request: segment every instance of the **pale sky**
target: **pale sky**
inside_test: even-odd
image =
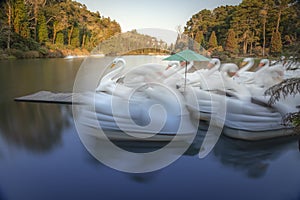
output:
[[[99,11],[101,16],[109,17],[117,21],[120,25],[123,33],[124,32],[134,29],[155,28],[173,30],[171,31],[176,31],[176,28],[179,24],[183,28],[192,15],[198,12],[203,9],[207,9],[211,10],[221,5],[237,5],[243,1],[241,0],[127,0],[76,0],[79,2],[86,5],[89,10],[94,11]]]

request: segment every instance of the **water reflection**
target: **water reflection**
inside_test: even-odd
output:
[[[41,104],[37,104],[14,102],[8,102],[0,104],[1,113],[0,114],[0,132],[3,138],[5,138],[10,145],[14,145],[18,147],[21,147],[34,152],[46,152],[52,149],[61,143],[62,132],[65,128],[69,127],[72,119],[71,113],[71,108],[67,106],[63,105]]]
[[[6,200],[8,198],[5,198],[3,193],[0,187],[0,200]]]
[[[212,152],[208,156],[215,158],[224,166],[243,173],[247,177],[253,179],[258,179],[264,177],[272,164],[277,160],[288,151],[295,151],[298,147],[300,136],[292,136],[260,141],[245,141],[233,139],[223,136],[219,140]],[[137,153],[152,152],[157,150],[165,146],[166,142],[143,142],[139,141],[135,142],[131,141],[114,141],[115,144],[121,148],[128,151]],[[195,157],[201,161],[198,157],[199,152],[201,152],[203,147],[201,146],[206,135],[207,127],[203,124],[201,124],[196,136],[188,149],[182,156],[188,156]],[[129,174],[130,179],[137,182],[148,182],[155,178],[160,171],[161,170],[150,173],[134,174]],[[101,154],[100,150],[98,146],[103,144],[100,139],[91,136],[89,146],[91,151],[97,155]],[[121,164],[136,165],[148,164],[142,160],[130,158],[132,159],[126,163]],[[182,143],[178,142],[176,146],[172,146],[174,153],[178,152],[178,149],[182,148]],[[110,158],[116,162],[124,161],[124,158],[120,159],[121,155],[118,157],[112,157]],[[159,163],[159,160],[154,161]]]
[[[297,141],[300,137],[300,136],[285,137],[268,140],[258,141],[244,141],[232,139],[224,136],[220,138],[220,139],[214,149],[214,154],[224,166],[230,167],[236,170],[242,171],[247,177],[254,178],[260,178],[264,176],[272,163],[273,162],[289,150],[297,149],[298,142]]]
[[[151,172],[139,174],[129,174],[129,178],[135,182],[143,184],[146,184],[150,182],[155,181],[155,177],[157,177],[158,176],[160,171],[155,171],[157,172]]]

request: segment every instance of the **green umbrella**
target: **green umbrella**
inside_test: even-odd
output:
[[[191,50],[187,49],[179,52],[168,57],[163,59],[163,60],[176,61],[209,61],[210,59],[195,52]]]
[[[195,52],[191,50],[187,49],[179,52],[168,57],[163,59],[163,60],[176,61],[183,61],[187,62],[194,61],[209,61],[210,59]],[[185,87],[186,85],[186,80],[187,68],[187,64],[186,62],[185,71]]]

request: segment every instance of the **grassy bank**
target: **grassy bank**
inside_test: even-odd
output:
[[[25,59],[44,58],[62,58],[68,55],[73,55],[77,56],[84,55],[89,55],[88,51],[84,49],[54,49],[56,50],[49,49],[45,47],[41,47],[37,50],[30,50],[26,51],[17,49],[9,49],[1,50],[0,48],[0,60],[9,59]]]

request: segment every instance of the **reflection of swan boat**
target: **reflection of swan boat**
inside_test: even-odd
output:
[[[266,174],[267,171],[271,164],[276,160],[283,154],[290,150],[297,150],[299,136],[296,137],[276,138],[268,140],[256,141],[247,141],[237,140],[226,137],[221,137],[218,142],[213,151],[216,158],[225,166],[244,172],[248,176],[252,178],[257,178],[261,177]]]

